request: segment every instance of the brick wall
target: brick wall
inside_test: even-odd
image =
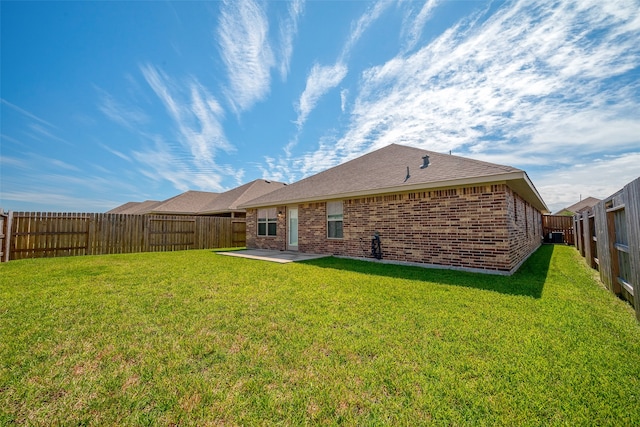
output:
[[[248,209],[246,215],[246,244],[247,248],[251,248],[275,250],[286,250],[286,206],[276,206],[276,212],[280,212],[283,214],[278,214],[278,218],[276,236],[257,236],[257,209]]]
[[[541,237],[541,217],[539,212],[504,185],[500,184],[385,195],[344,200],[343,239],[327,239],[326,202],[299,204],[299,248],[301,252],[330,254],[357,257],[370,257],[371,238],[376,230],[380,235],[383,259],[478,269],[510,271],[539,246]],[[247,246],[251,248],[285,249],[286,220],[282,217],[279,221],[277,237],[256,237],[256,210],[249,210],[247,214]],[[283,207],[278,207],[278,211],[287,212]]]
[[[508,215],[509,239],[509,248],[511,268],[518,266],[521,263],[534,251],[540,246],[542,238],[542,214],[509,188],[507,188]]]

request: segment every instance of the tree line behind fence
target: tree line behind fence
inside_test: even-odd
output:
[[[245,224],[237,219],[217,217],[166,215],[136,215],[89,213],[52,213],[30,212],[10,212],[0,214],[0,259],[4,261],[30,258],[168,251],[195,249],[207,249],[245,246]]]

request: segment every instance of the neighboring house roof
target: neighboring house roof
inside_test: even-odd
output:
[[[334,199],[349,198],[371,195],[486,183],[504,182],[526,200],[542,212],[549,212],[546,205],[524,171],[516,168],[395,144],[385,147],[324,171],[245,203],[240,207],[249,208]],[[429,155],[429,166],[422,169],[424,155]]]
[[[163,201],[128,202],[109,211],[106,213],[139,214],[145,214],[149,213],[160,214],[205,215],[233,212],[244,212],[244,208],[239,208],[240,204],[286,186],[286,183],[258,179],[223,193],[218,193],[198,191],[188,191]]]
[[[588,197],[572,205],[561,210],[554,214],[555,215],[572,214],[579,213],[592,207],[596,205],[601,200],[593,197]]]
[[[130,210],[136,209],[141,203],[142,202],[128,202],[109,210],[105,213],[114,214],[118,213],[116,214],[126,213]]]
[[[157,201],[148,200],[143,202],[128,202],[115,208],[108,211],[105,213],[122,214],[138,214],[140,215],[149,213],[155,207],[163,202]]]
[[[269,193],[287,185],[281,182],[258,179],[241,186],[220,194],[197,213],[201,215],[222,213],[229,212],[244,212],[245,210],[237,206],[255,198]]]
[[[218,197],[220,193],[216,193],[190,190],[166,200],[154,208],[151,213],[158,214],[172,214],[195,215],[205,206],[211,203],[214,199]]]

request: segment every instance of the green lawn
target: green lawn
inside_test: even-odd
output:
[[[604,290],[573,247],[543,246],[512,278],[387,265],[331,258],[284,265],[217,255],[211,251],[136,254],[15,261],[0,265],[0,425],[289,425],[312,424],[377,425],[640,425],[640,327],[630,307]]]

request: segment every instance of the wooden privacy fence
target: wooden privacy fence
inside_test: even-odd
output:
[[[8,214],[5,214],[1,208],[0,211],[0,262],[4,261],[4,256],[6,249],[6,244],[8,240],[7,235],[8,237],[9,231],[7,230],[8,222]]]
[[[627,185],[621,190],[598,203],[590,210],[574,216],[574,222],[577,238],[577,248],[586,259],[588,264],[599,271],[601,280],[610,291],[632,303],[636,312],[636,316],[640,321],[640,177]]]
[[[545,241],[556,243],[565,243],[571,245],[575,245],[574,232],[574,224],[573,217],[569,216],[553,215],[543,215],[542,220],[543,234]],[[553,238],[554,233],[562,233],[562,242],[554,241]]]
[[[10,212],[1,216],[4,231],[2,235],[2,261],[32,258],[146,252],[151,252],[245,246],[244,232],[244,224],[235,219],[203,216],[104,214],[96,213],[51,213],[29,212]]]

